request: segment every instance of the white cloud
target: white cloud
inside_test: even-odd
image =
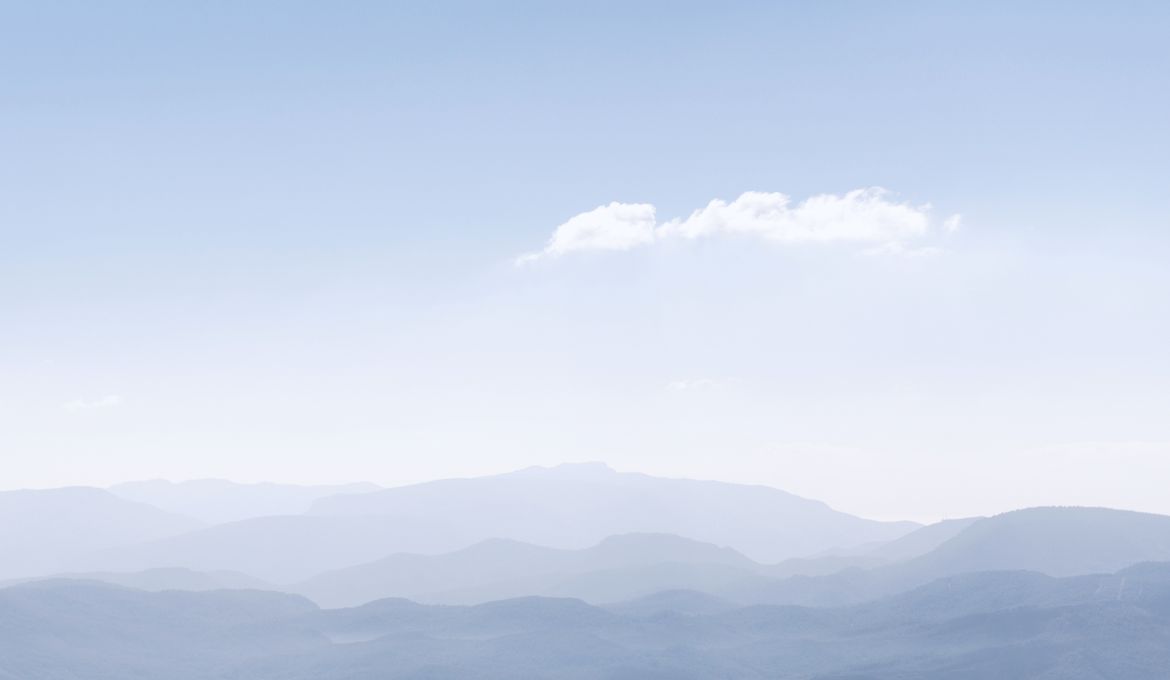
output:
[[[898,240],[923,236],[929,228],[928,206],[917,207],[888,200],[885,190],[873,188],[855,190],[840,196],[828,194],[813,196],[794,206],[788,196],[780,193],[746,192],[730,203],[716,199],[684,220],[672,220],[659,227],[659,235],[692,238],[721,234],[744,234],[784,243],[845,241],[869,242]]]
[[[943,223],[944,232],[951,233],[958,231],[961,227],[962,218],[960,214],[954,214],[947,218]]]
[[[559,256],[569,252],[591,250],[625,250],[652,242],[655,238],[656,219],[654,206],[649,204],[627,204],[614,202],[577,215],[557,227],[543,250],[521,256],[516,262],[523,263],[544,257]]]
[[[702,378],[698,379],[686,379],[671,381],[667,386],[667,390],[679,392],[711,388],[717,385],[717,381],[711,379]]]
[[[63,405],[65,410],[73,412],[112,408],[120,406],[123,402],[122,398],[117,395],[108,395],[92,400],[79,399],[68,402]]]
[[[673,239],[689,240],[722,235],[752,237],[778,244],[827,243],[869,243],[878,246],[870,250],[875,254],[918,255],[935,254],[939,249],[909,247],[904,243],[931,235],[932,223],[929,204],[918,206],[893,200],[888,192],[880,188],[853,190],[842,195],[820,194],[794,204],[789,196],[779,193],[747,192],[730,202],[718,199],[684,217],[657,224],[653,205],[613,203],[576,216],[557,227],[544,250],[517,259],[521,263],[578,251],[601,250],[625,250]],[[955,231],[959,225],[959,215],[953,215],[943,222],[944,231]]]

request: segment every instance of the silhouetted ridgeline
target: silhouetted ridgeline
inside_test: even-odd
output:
[[[569,599],[522,598],[472,606],[427,606],[403,600],[383,600],[353,609],[320,610],[302,597],[253,591],[175,592],[152,593],[81,581],[49,581],[0,589],[0,677],[53,680],[83,677],[196,679],[215,678],[318,680],[365,678],[908,678],[1105,678],[1127,680],[1163,678],[1170,665],[1170,564],[1147,564],[1109,575],[1056,578],[1020,572],[989,572],[949,579],[863,605],[839,608],[756,606],[740,608],[694,604],[703,598],[676,593],[661,599],[684,602],[684,612],[667,606],[641,611],[644,601],[602,608]]]
[[[671,533],[700,541],[730,546],[756,560],[770,562],[813,554],[833,548],[894,539],[918,527],[910,522],[874,522],[838,512],[821,503],[768,487],[679,479],[663,479],[640,474],[618,473],[599,463],[528,469],[491,477],[445,480],[372,492],[324,498],[314,503],[311,514],[335,517],[374,515],[401,518],[439,515],[449,524],[486,538],[503,537],[546,546],[571,549],[591,546],[612,535],[630,533]]]
[[[1037,508],[926,525],[870,522],[771,488],[624,475],[598,465],[578,465],[372,491],[359,487],[149,483],[117,487],[168,509],[85,488],[0,493],[0,538],[5,539],[0,581],[0,680],[195,678],[677,678],[1122,679],[1164,678],[1170,662],[1170,517],[1100,508]],[[224,514],[244,519],[209,525],[204,520]],[[169,511],[181,507],[200,520]],[[297,514],[264,515],[273,508]]]
[[[0,544],[3,548],[3,556],[0,560],[0,579],[34,576],[69,569],[84,555],[112,547],[137,544],[163,537],[182,534],[201,527],[202,522],[164,511],[150,505],[125,500],[105,490],[80,486],[47,490],[24,490],[0,492]]]
[[[236,571],[273,583],[296,583],[326,571],[377,560],[401,552],[432,554],[456,551],[485,540],[500,538],[566,549],[588,548],[613,535],[632,533],[666,533],[733,548],[757,560],[767,562],[816,554],[831,549],[887,542],[919,527],[909,522],[875,522],[836,511],[823,504],[767,487],[687,480],[660,479],[643,475],[618,473],[600,464],[581,464],[525,470],[498,476],[440,481],[366,493],[350,493],[354,487],[316,501],[308,514],[249,516],[293,497],[299,503],[323,490],[319,487],[274,488],[270,485],[176,484],[121,485],[115,489],[132,489],[134,498],[150,497],[167,508],[183,507],[204,518],[224,510],[191,508],[196,499],[213,507],[229,497],[231,515],[249,517],[190,531],[202,523],[187,518],[184,528],[126,537],[71,550],[70,559],[30,569],[0,571],[0,578],[33,576],[58,571],[130,571],[181,566],[204,571]],[[46,515],[70,511],[64,507]]]
[[[316,500],[333,495],[370,492],[378,489],[377,485],[366,483],[334,485],[293,485],[268,483],[241,484],[215,479],[204,479],[176,483],[163,480],[148,480],[114,485],[108,490],[122,498],[153,505],[167,511],[196,518],[209,524],[223,523],[265,516],[303,514]]]

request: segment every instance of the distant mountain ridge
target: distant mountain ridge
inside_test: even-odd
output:
[[[57,489],[4,491],[0,493],[0,579],[24,578],[65,570],[80,556],[90,552],[135,544],[159,538],[178,535],[201,527],[202,523],[192,518],[166,512],[150,505],[124,500],[105,490],[88,487],[66,487]]]
[[[807,557],[764,564],[732,546],[750,531],[775,541],[826,526],[830,536],[873,526],[810,501],[763,488],[623,475],[601,466],[564,467],[322,499],[313,514],[258,517],[211,526],[97,489],[0,493],[0,538],[7,538],[2,566],[22,572],[71,566],[75,573],[0,586],[0,680],[75,680],[79,678],[198,680],[352,680],[365,677],[584,680],[588,678],[859,680],[963,678],[970,680],[1162,680],[1170,663],[1170,517],[1102,508],[1044,507],[935,523],[894,537],[821,550]],[[550,547],[482,534],[494,525],[502,534],[537,535],[561,527],[563,542],[580,541],[605,528],[650,524],[730,537],[712,542],[658,531],[614,534],[584,548]],[[630,515],[640,501],[647,512]]]
[[[672,536],[645,534],[618,535],[585,550],[562,550],[497,539],[443,555],[398,554],[367,564],[324,573],[289,588],[325,606],[351,606],[386,597],[400,597],[428,603],[468,604],[528,595],[578,598],[596,604],[632,599],[665,590],[695,591],[738,604],[845,605],[887,596],[942,578],[981,571],[1027,571],[1056,576],[1111,572],[1143,561],[1170,561],[1170,517],[1090,508],[1032,508],[993,517],[948,521],[922,528],[863,555],[792,560],[773,565],[760,564],[735,551]]]
[[[479,538],[424,518],[405,521],[383,517],[331,517],[302,515],[257,518],[217,525],[178,535],[125,547],[95,552],[77,560],[71,571],[133,571],[178,566],[200,571],[237,571],[278,585],[301,581],[318,573],[375,560],[395,552],[441,553],[472,544]]]
[[[1113,572],[1139,562],[1170,560],[1170,516],[1104,508],[1080,507],[1039,507],[1012,511],[975,522],[933,550],[914,559],[916,565],[939,575],[976,571],[1019,569],[1060,576]]]
[[[775,581],[762,587],[752,586],[718,594],[736,601],[815,606],[846,605],[902,592],[936,580],[969,573],[992,571],[1025,571],[1054,576],[1072,576],[1113,572],[1139,563],[1170,561],[1170,516],[1100,508],[1062,507],[1041,507],[1013,511],[971,522],[961,531],[928,552],[900,562],[868,569],[848,569],[820,576],[799,576]],[[931,531],[931,526],[919,531]]]
[[[616,472],[602,464],[572,464],[549,468],[530,468],[512,473],[480,478],[444,480],[377,491],[324,496],[313,503],[309,514],[259,517],[219,524],[182,535],[94,554],[67,567],[71,571],[130,571],[179,566],[201,571],[237,571],[277,584],[295,583],[324,572],[380,559],[394,553],[442,554],[489,539],[500,538],[563,549],[588,548],[615,534],[671,534],[703,542],[729,546],[760,561],[772,561],[771,555],[791,556],[901,537],[919,526],[912,523],[875,522],[832,510],[826,505],[768,487],[661,478]]]
[[[970,680],[1159,680],[1170,663],[1170,563],[1136,565],[1118,573],[1059,578],[1024,572],[983,572],[936,581],[902,594],[851,607],[735,606],[701,595],[676,591],[600,609],[573,599],[528,597],[468,606],[431,606],[400,599],[380,600],[358,608],[323,610],[297,596],[256,591],[146,592],[90,582],[58,580],[0,589],[0,678],[67,680],[85,677],[131,680],[139,678],[289,680],[472,678],[476,680],[622,678],[765,680],[859,680],[963,678]]]
[[[271,486],[202,481],[191,485],[147,485],[170,498],[211,505],[221,491],[255,509],[270,501],[305,503],[306,496],[320,496],[307,514],[267,516],[210,525],[97,489],[78,488],[0,493],[0,538],[9,550],[0,564],[0,581],[69,574],[146,588],[276,587],[302,593],[327,606],[348,606],[387,597],[405,597],[429,603],[468,604],[521,596],[571,597],[602,605],[668,591],[691,591],[729,603],[838,606],[889,596],[938,579],[981,571],[1030,571],[1056,576],[1111,572],[1139,562],[1170,560],[1170,517],[1098,508],[1030,508],[991,517],[948,520],[906,532],[907,526],[872,522],[837,512],[820,503],[765,487],[660,478],[616,472],[601,464],[577,464],[357,493],[363,486],[280,489],[274,498]],[[773,554],[815,545],[812,556],[769,562],[739,548],[766,545]],[[885,540],[859,540],[873,531],[895,533]],[[615,531],[581,547],[571,547],[610,529]],[[841,548],[842,535],[860,539]],[[549,537],[550,545],[524,538]]]
[[[669,588],[670,570],[690,588],[701,588],[704,575],[739,581],[750,579],[763,567],[734,550],[666,534],[631,534],[609,537],[591,548],[571,550],[548,548],[502,539],[487,540],[456,552],[440,555],[396,554],[370,563],[321,574],[288,588],[326,607],[354,606],[379,599],[398,597],[421,602],[466,604],[533,595],[569,596],[595,602],[627,599]]]
[[[664,533],[731,547],[756,560],[766,562],[807,555],[833,548],[894,539],[920,526],[909,522],[880,522],[856,517],[831,509],[827,505],[769,487],[696,480],[659,478],[633,473],[619,473],[600,463],[581,463],[545,468],[535,467],[501,475],[430,482],[360,494],[322,498],[314,503],[309,513],[321,516],[386,516],[404,518],[440,513],[445,522],[486,538],[500,536],[544,546],[578,550],[595,544],[609,536],[632,533]]]
[[[332,485],[299,485],[268,483],[245,484],[219,479],[207,479],[176,482],[156,479],[122,483],[107,488],[112,493],[125,499],[149,504],[164,510],[196,518],[209,524],[223,523],[259,517],[304,514],[315,500],[332,495],[369,492],[381,488],[371,483],[356,483]]]
[[[270,584],[246,575],[235,572],[201,572],[179,567],[172,568],[159,568],[136,572],[108,572],[62,573],[48,576],[0,582],[0,588],[16,585],[52,580],[74,580],[91,581],[148,591],[180,590],[195,591],[226,589],[276,590]]]

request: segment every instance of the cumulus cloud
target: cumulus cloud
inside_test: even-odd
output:
[[[71,412],[88,411],[112,408],[120,406],[123,402],[122,398],[117,395],[108,395],[92,400],[79,399],[68,402],[63,405],[64,409]]]
[[[938,248],[912,248],[905,243],[930,235],[932,228],[930,205],[915,205],[895,200],[882,188],[866,188],[848,192],[842,195],[820,194],[797,203],[783,193],[747,192],[730,202],[716,199],[685,217],[658,223],[653,205],[613,203],[576,216],[557,227],[544,250],[519,257],[519,263],[581,251],[626,250],[674,239],[690,240],[719,236],[744,236],[779,244],[832,243],[873,244],[873,254],[917,255],[938,253]],[[959,229],[959,215],[944,219],[943,228],[947,232]]]
[[[521,256],[517,262],[522,263],[545,257],[559,256],[569,252],[591,250],[626,250],[653,242],[655,238],[656,215],[654,206],[649,204],[627,204],[614,202],[574,216],[556,229],[543,250]]]

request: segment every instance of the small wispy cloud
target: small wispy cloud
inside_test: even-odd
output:
[[[79,399],[67,402],[62,407],[67,411],[74,412],[89,411],[103,409],[115,408],[122,405],[123,399],[118,395],[112,394],[89,400],[85,399]]]
[[[611,203],[577,215],[557,227],[542,250],[520,256],[515,262],[521,264],[583,251],[623,251],[671,240],[690,240],[720,236],[741,236],[781,245],[842,243],[875,244],[874,254],[906,255],[916,251],[907,244],[932,234],[931,206],[895,201],[886,190],[875,187],[851,191],[841,195],[821,194],[796,203],[783,193],[747,192],[730,202],[717,198],[688,216],[658,223],[654,205]],[[943,221],[942,227],[947,233],[959,229],[960,216],[954,214]]]
[[[712,378],[690,378],[688,379],[680,379],[669,382],[666,386],[667,390],[673,392],[700,392],[719,389],[734,385],[737,381],[731,378],[714,379]]]
[[[909,246],[902,242],[893,241],[885,243],[863,251],[863,255],[878,257],[894,257],[917,258],[930,257],[944,253],[942,248],[935,246],[923,246],[917,247]]]
[[[715,380],[705,379],[690,379],[688,380],[676,380],[667,384],[667,389],[671,391],[681,392],[691,390],[710,388],[716,384]]]

